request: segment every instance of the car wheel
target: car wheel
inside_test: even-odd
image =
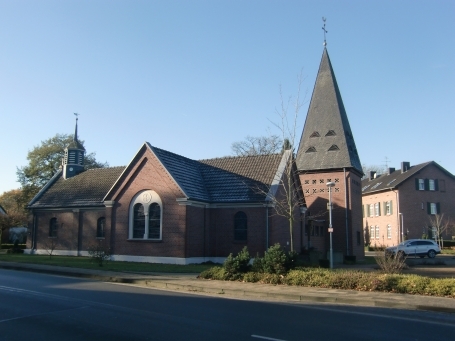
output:
[[[402,259],[406,258],[405,257],[405,253],[403,251],[399,251],[397,254],[397,258]]]
[[[428,257],[430,258],[434,258],[436,256],[436,252],[433,250],[429,250],[428,253]]]

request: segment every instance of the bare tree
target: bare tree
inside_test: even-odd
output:
[[[433,216],[430,216],[429,220],[431,225],[431,226],[435,232],[436,236],[435,236],[438,243],[441,249],[443,248],[443,234],[449,231],[451,227],[451,223],[449,218],[444,219],[444,213],[441,214],[437,214]]]
[[[273,204],[276,214],[286,218],[289,226],[290,240],[290,249],[294,252],[293,229],[296,218],[296,211],[298,218],[299,208],[305,202],[301,191],[301,187],[295,163],[294,148],[296,144],[297,134],[297,124],[300,111],[304,103],[305,95],[302,100],[301,88],[303,80],[302,71],[298,76],[298,87],[296,97],[290,97],[285,100],[280,86],[280,93],[281,105],[279,109],[276,109],[276,113],[279,118],[279,123],[273,122],[271,123],[280,130],[283,149],[284,164],[281,170],[283,172],[278,172],[274,182],[277,190],[269,192],[268,200]],[[290,112],[290,105],[292,108],[292,115]]]
[[[385,166],[375,165],[370,165],[362,164],[362,169],[364,174],[362,178],[362,180],[368,177],[369,177],[370,172],[374,172],[378,175],[380,175],[385,174],[387,170]]]
[[[282,149],[283,142],[279,136],[275,135],[268,136],[264,136],[258,137],[247,136],[244,141],[239,141],[232,143],[231,148],[234,155],[241,156],[266,155],[277,153]]]

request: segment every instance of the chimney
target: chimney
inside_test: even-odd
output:
[[[389,167],[388,170],[388,175],[391,175],[395,170],[395,168]]]
[[[376,178],[376,171],[370,171],[369,174],[370,172],[369,179],[370,181]]]
[[[402,162],[401,165],[401,172],[403,173],[410,169],[410,162]]]

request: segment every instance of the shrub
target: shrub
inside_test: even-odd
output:
[[[235,257],[231,254],[229,254],[225,261],[223,265],[227,276],[231,279],[239,279],[241,274],[246,273],[249,269],[250,256],[247,247],[244,247]]]
[[[263,272],[271,274],[283,274],[287,272],[286,266],[287,262],[287,256],[281,248],[280,244],[278,243],[269,248],[265,253],[262,263]]]
[[[253,272],[262,273],[264,272],[263,260],[264,259],[260,257],[259,254],[256,254],[256,256],[253,261],[252,267],[251,269]]]
[[[384,252],[379,255],[374,257],[382,272],[388,274],[394,274],[401,273],[403,269],[407,267],[405,261],[405,257],[404,257],[397,253],[396,255]]]
[[[224,268],[219,266],[215,266],[204,271],[197,277],[200,278],[207,279],[220,280],[225,280],[229,279]]]
[[[94,261],[98,263],[99,266],[103,266],[104,262],[110,259],[111,254],[110,252],[110,248],[105,246],[101,244],[96,244],[89,247],[88,250],[89,257]]]

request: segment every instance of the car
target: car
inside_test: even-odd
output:
[[[427,239],[411,239],[403,242],[395,246],[387,247],[385,251],[387,255],[388,254],[404,256],[418,256],[422,258],[426,256],[433,259],[436,255],[441,253],[441,250],[439,246],[435,241]]]

